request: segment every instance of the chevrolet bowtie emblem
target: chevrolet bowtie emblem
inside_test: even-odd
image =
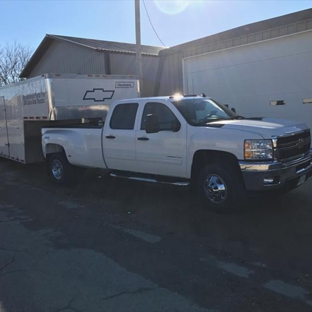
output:
[[[86,92],[83,98],[83,100],[92,100],[96,102],[102,102],[106,100],[107,99],[112,99],[113,96],[115,91],[109,90],[105,90],[101,88],[95,88],[91,91],[92,90],[86,91]]]

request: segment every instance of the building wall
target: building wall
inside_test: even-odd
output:
[[[63,73],[100,74],[105,73],[105,56],[103,52],[99,52],[80,46],[71,43],[54,40],[51,45],[32,71],[28,78],[34,77],[46,73]]]
[[[262,116],[303,121],[312,129],[312,30],[268,40],[215,52],[208,53],[183,59],[184,77],[184,90],[188,93],[193,93],[197,94],[204,93],[224,104],[234,107],[239,114],[248,117]]]
[[[154,90],[155,95],[163,96],[172,95],[176,93],[183,93],[182,57],[183,53],[179,52],[164,56],[161,56],[159,60],[159,65],[156,78],[155,91]]]
[[[159,59],[160,64],[157,75],[157,82],[155,86],[155,95],[165,95],[177,92],[184,93],[183,87],[182,62],[183,59],[188,57],[200,55],[216,51],[222,51],[231,48],[250,44],[297,33],[300,33],[312,29],[312,9],[299,17],[306,19],[295,22],[274,27],[268,29],[268,25],[264,22],[248,25],[226,32],[194,41],[164,50],[159,52],[160,60]],[[290,17],[283,17],[277,19],[280,19],[274,23],[281,24],[284,18],[290,21]]]
[[[156,77],[159,61],[158,56],[149,56],[143,55],[142,58],[143,90],[141,96],[154,96],[155,85]],[[112,74],[121,74],[136,75],[136,58],[135,54],[110,53],[109,60],[110,58],[110,68]]]
[[[130,75],[136,75],[136,61],[135,54],[110,52],[104,51],[99,51],[68,42],[54,40],[43,56],[32,71],[28,78],[34,77],[46,73],[68,73],[91,74],[107,74]],[[142,96],[154,96],[155,82],[158,65],[158,56],[142,56],[143,68],[143,89]],[[108,53],[110,55],[106,58]]]

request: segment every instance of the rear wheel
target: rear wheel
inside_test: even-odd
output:
[[[68,162],[67,158],[64,153],[55,153],[50,156],[48,162],[48,167],[49,173],[55,182],[56,182],[61,185],[66,185],[70,184],[74,181],[75,175],[75,168]]]
[[[218,213],[223,213],[233,211],[240,207],[243,203],[244,195],[244,188],[241,177],[233,167],[227,163],[215,163],[204,166],[198,177],[198,187],[199,195],[204,206]]]

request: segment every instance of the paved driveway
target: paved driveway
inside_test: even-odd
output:
[[[146,184],[137,182],[111,179],[97,172],[89,171],[76,187],[64,188],[54,185],[45,174],[45,165],[24,166],[7,160],[0,160],[0,312],[60,312],[81,311],[92,312],[187,311],[312,311],[312,225],[312,179],[294,192],[278,198],[266,197],[250,197],[248,208],[239,214],[217,215],[203,209],[186,188]]]

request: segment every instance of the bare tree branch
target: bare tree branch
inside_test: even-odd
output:
[[[18,43],[14,42],[13,44],[8,44],[4,47],[0,46],[0,86],[5,85],[23,80],[19,76],[25,66],[28,62],[31,56],[32,52],[30,48],[22,45]]]

